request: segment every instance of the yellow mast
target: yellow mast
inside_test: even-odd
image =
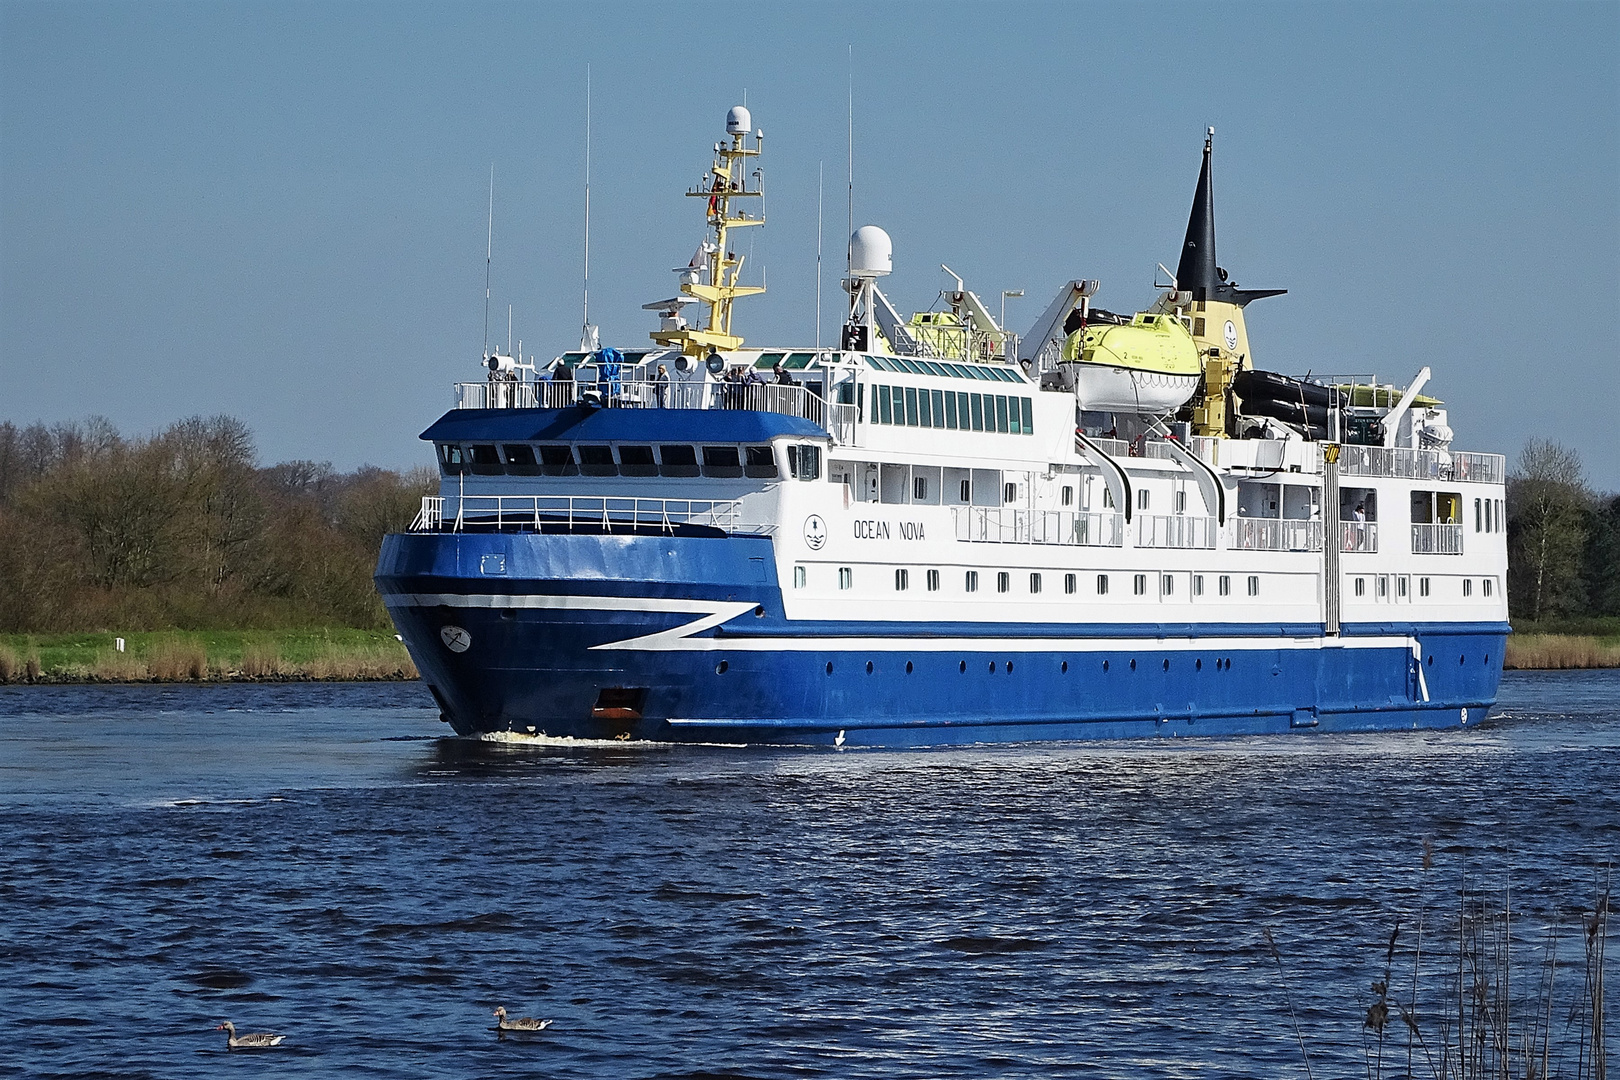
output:
[[[703,257],[702,281],[683,280],[679,291],[704,303],[709,311],[705,326],[655,331],[650,336],[656,342],[698,359],[711,350],[730,351],[742,346],[743,337],[731,334],[732,303],[736,298],[764,293],[765,288],[737,284],[744,259],[727,249],[730,230],[765,224],[762,210],[755,217],[740,209],[733,211],[732,200],[764,196],[757,170],[754,189],[748,189],[748,159],[761,155],[763,132],[749,133],[751,118],[746,108],[736,107],[727,114],[728,143],[715,143],[715,159],[704,183],[686,193],[688,197],[708,199],[707,221],[713,235],[699,251]]]

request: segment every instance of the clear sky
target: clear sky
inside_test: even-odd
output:
[[[881,224],[894,238],[896,271],[884,288],[903,312],[932,306],[950,265],[993,305],[1011,288],[1008,323],[1023,331],[1068,278],[1100,278],[1099,305],[1124,311],[1150,303],[1156,262],[1175,265],[1207,125],[1215,126],[1218,257],[1240,285],[1291,290],[1248,309],[1257,364],[1289,373],[1362,372],[1400,383],[1428,364],[1463,448],[1514,453],[1527,437],[1544,435],[1578,448],[1597,487],[1620,490],[1620,69],[1620,4],[1494,4],[568,4],[32,3],[0,2],[0,419],[53,421],[103,413],[127,431],[147,431],[194,413],[233,413],[253,425],[264,461],[298,458],[402,466],[430,460],[415,437],[449,405],[451,381],[481,377],[488,171],[496,186],[492,337],[504,344],[508,304],[525,350],[552,357],[579,340],[586,63],[593,71],[591,314],[609,345],[643,346],[654,317],[639,305],[665,296],[703,235],[700,209],[680,194],[702,175],[728,107],[744,99],[765,133],[769,223],[751,242],[770,293],[739,305],[736,328],[755,344],[814,343],[818,165],[825,164],[824,340],[836,341],[845,228],[848,47],[855,53],[855,223]]]

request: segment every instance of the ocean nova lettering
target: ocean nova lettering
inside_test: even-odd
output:
[[[853,536],[857,539],[873,539],[886,540],[891,538],[891,525],[888,521],[868,519],[857,519],[852,522]],[[923,523],[919,522],[899,522],[898,527],[901,538],[907,540],[925,540]]]

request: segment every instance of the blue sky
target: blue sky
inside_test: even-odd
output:
[[[0,6],[0,419],[53,421],[100,413],[137,432],[195,413],[231,412],[253,425],[264,461],[298,458],[402,466],[429,460],[414,437],[448,405],[451,381],[480,377],[488,171],[497,170],[492,336],[504,343],[507,305],[525,349],[552,356],[578,342],[585,67],[593,69],[592,314],[609,345],[643,345],[653,320],[639,305],[665,296],[702,235],[701,214],[680,194],[702,174],[728,108],[744,98],[765,133],[769,224],[751,240],[770,293],[738,307],[737,327],[753,344],[814,342],[817,164],[825,163],[824,340],[835,340],[845,220],[847,48],[855,46],[856,224],[878,223],[894,237],[896,270],[885,289],[903,311],[931,306],[951,266],[990,301],[1015,288],[1008,323],[1023,330],[1068,278],[1098,277],[1101,305],[1125,311],[1150,303],[1156,262],[1175,263],[1206,125],[1215,126],[1218,256],[1240,285],[1291,290],[1249,308],[1256,363],[1281,372],[1363,372],[1400,382],[1428,364],[1463,448],[1515,452],[1528,436],[1548,436],[1580,449],[1596,486],[1620,490],[1620,455],[1613,452],[1620,367],[1620,4],[812,4],[713,5],[5,3]]]

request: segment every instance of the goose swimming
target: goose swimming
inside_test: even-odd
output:
[[[521,1017],[508,1019],[507,1010],[503,1007],[497,1007],[492,1014],[499,1020],[495,1030],[502,1032],[536,1032],[544,1030],[553,1024],[549,1019],[543,1020],[530,1017]]]
[[[232,1050],[241,1049],[268,1048],[278,1046],[284,1039],[284,1035],[269,1033],[251,1033],[238,1036],[233,1023],[228,1020],[218,1025],[214,1030],[225,1030],[227,1034],[227,1047]]]

